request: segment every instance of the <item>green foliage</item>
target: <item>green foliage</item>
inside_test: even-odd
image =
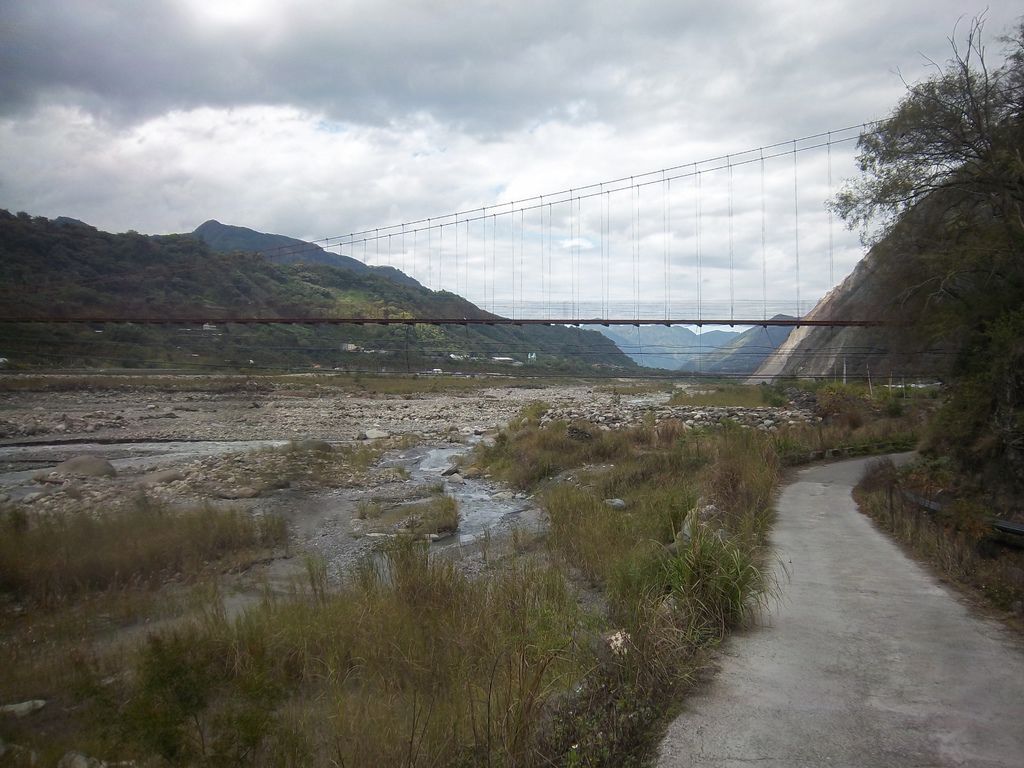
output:
[[[516,487],[528,489],[564,469],[587,463],[612,461],[629,455],[631,441],[637,436],[638,432],[606,431],[588,423],[568,424],[559,421],[540,429],[533,421],[527,420],[513,431],[500,433],[492,445],[479,447],[477,456],[479,463],[489,466],[492,472]]]
[[[837,198],[835,209],[852,225],[865,225],[880,218],[883,235],[892,232],[896,223],[925,199],[938,194],[957,215],[944,222],[951,232],[961,228],[966,221],[976,225],[993,212],[1019,239],[1024,190],[1021,186],[1022,168],[1019,152],[1022,136],[1021,120],[1024,37],[1024,25],[1007,40],[1010,49],[1003,65],[995,67],[985,62],[982,19],[973,20],[962,44],[952,41],[952,55],[945,68],[924,81],[912,85],[891,116],[860,136],[858,159],[863,178],[851,183]],[[980,197],[993,207],[989,212],[974,204]]]
[[[298,764],[415,765],[528,764],[533,758],[543,720],[541,705],[551,694],[572,689],[585,669],[562,652],[570,647],[581,615],[559,572],[517,560],[488,578],[473,580],[412,542],[398,542],[378,559],[364,561],[349,588],[315,597],[266,602],[232,623],[217,613],[187,628],[152,639],[142,651],[121,715],[123,738],[140,754],[157,754],[175,763],[227,765],[275,764],[282,753],[296,753],[296,743],[307,745]],[[303,690],[307,699],[305,717],[293,717],[286,698]]]
[[[420,504],[410,506],[406,509],[410,514],[406,527],[410,532],[418,534],[447,534],[455,532],[458,528],[460,516],[456,500],[452,497],[443,494],[443,485],[441,492],[428,501]]]
[[[1020,473],[1024,466],[1024,413],[1024,376],[1021,372],[1024,356],[1024,309],[1007,313],[990,327],[965,357],[963,365],[964,373],[953,383],[948,397],[929,427],[928,442],[931,449],[949,455],[968,471],[986,476],[987,480],[999,487],[1007,487],[1016,492],[1024,489]]]
[[[892,279],[907,286],[900,303],[916,309],[909,319],[923,339],[962,351],[947,401],[931,429],[930,446],[951,455],[964,471],[1004,487],[1016,485],[1013,494],[1024,490],[1024,458],[1022,454],[1024,386],[1018,372],[1022,361],[1020,305],[1024,297],[1024,164],[1019,151],[1024,142],[1024,25],[1018,26],[1006,40],[1007,58],[998,66],[986,61],[982,19],[972,21],[962,43],[952,40],[952,55],[946,66],[925,81],[912,85],[891,116],[864,133],[859,142],[862,177],[839,194],[834,207],[853,227],[881,223],[875,238],[884,238],[890,259],[901,266]],[[894,416],[900,408],[894,404],[885,404]]]
[[[550,551],[536,558],[514,553],[469,576],[449,557],[432,557],[426,544],[400,536],[361,561],[337,586],[322,559],[307,559],[307,583],[228,618],[218,595],[210,594],[194,619],[163,627],[127,658],[128,673],[111,678],[97,669],[78,690],[73,716],[104,726],[98,748],[145,765],[155,760],[184,765],[638,765],[658,719],[691,677],[702,650],[755,610],[768,583],[759,570],[767,501],[776,466],[767,437],[736,429],[696,435],[670,423],[610,433],[526,418],[497,439],[496,463],[536,451],[553,457],[573,478],[549,487],[543,497],[551,518]],[[591,579],[587,604],[572,587],[581,573]],[[424,504],[444,512],[458,511],[441,493]],[[5,524],[13,531],[33,530],[33,522],[12,515]],[[604,503],[611,494],[624,498],[625,510]],[[608,607],[588,614],[580,605],[598,603]],[[726,492],[728,483],[741,485],[742,492]],[[294,445],[280,453],[302,455]]]
[[[256,253],[215,252],[201,240],[188,235],[153,236],[104,233],[86,225],[19,216],[0,210],[0,303],[23,314],[48,317],[129,316],[158,319],[181,317],[228,318],[239,315],[268,317],[487,317],[487,313],[453,293],[430,291],[394,271],[345,268],[320,263],[274,264]],[[458,362],[461,369],[487,369],[490,356],[537,351],[537,369],[583,371],[595,364],[632,368],[632,362],[598,332],[560,327],[399,327],[219,326],[215,332],[189,326],[56,326],[24,324],[0,327],[0,346],[13,367],[65,367],[237,369],[255,372],[284,367],[382,371],[411,371],[451,366],[450,353],[477,358]],[[589,351],[585,362],[576,354],[582,345]]]
[[[771,594],[768,578],[759,566],[754,553],[730,538],[725,530],[715,531],[711,525],[697,521],[694,516],[688,527],[690,538],[677,554],[665,563],[665,577],[674,599],[673,607],[691,619],[691,631],[718,640],[728,628],[747,622]]]

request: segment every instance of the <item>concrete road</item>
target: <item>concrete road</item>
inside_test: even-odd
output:
[[[1024,651],[1000,625],[974,615],[958,598],[900,550],[857,511],[849,492],[863,471],[866,459],[807,468],[783,491],[773,538],[778,556],[790,575],[783,577],[781,602],[760,628],[735,636],[724,646],[720,672],[671,725],[659,751],[658,766],[801,768],[893,768],[899,766],[956,766],[1021,768],[1024,764]]]

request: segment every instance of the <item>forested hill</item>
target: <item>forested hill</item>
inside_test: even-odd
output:
[[[49,220],[0,210],[0,315],[79,317],[110,315],[159,319],[197,315],[214,320],[240,316],[489,317],[487,313],[457,295],[404,284],[382,275],[321,264],[274,264],[256,253],[219,253],[192,235],[145,236],[137,233],[111,234],[70,219]],[[632,368],[634,364],[601,334],[562,327],[252,327],[229,326],[204,335],[200,329],[146,326],[95,327],[7,325],[0,327],[0,355],[13,367],[36,364],[107,366],[111,365],[282,366],[318,366],[368,370],[450,366],[437,363],[456,356],[462,367],[473,367],[466,358],[508,357],[525,362],[530,352],[536,353],[536,367],[583,371],[599,367]]]
[[[208,220],[194,230],[191,235],[206,243],[212,250],[223,253],[238,252],[258,253],[273,263],[286,264],[323,264],[362,274],[374,274],[404,285],[419,286],[419,282],[399,270],[389,266],[370,266],[352,257],[328,252],[316,244],[282,235],[264,233],[244,227],[223,224],[215,220]]]

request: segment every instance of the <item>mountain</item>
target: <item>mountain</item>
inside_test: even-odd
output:
[[[794,329],[789,326],[755,326],[737,335],[728,343],[705,355],[703,359],[703,371],[711,373],[732,374],[748,374],[757,370],[786,340]],[[785,315],[775,315],[772,320],[792,319]]]
[[[640,365],[676,371],[733,374],[752,373],[786,339],[791,329],[787,327],[755,327],[743,332],[714,330],[697,333],[683,326],[662,326],[616,327],[586,326],[603,334],[615,342],[618,347]],[[772,319],[785,317],[780,315]]]
[[[617,347],[641,366],[671,370],[698,370],[705,354],[711,350],[716,350],[728,344],[741,334],[737,332],[716,330],[708,331],[699,334],[683,326],[614,326],[586,325],[587,329],[597,331],[613,341]]]
[[[930,321],[929,294],[912,290],[936,270],[928,264],[928,251],[908,247],[900,231],[876,244],[843,281],[822,298],[805,317],[809,320],[852,319],[889,320],[891,325],[876,327],[800,327],[793,330],[775,353],[761,364],[749,380],[753,383],[770,382],[778,377],[841,377],[845,368],[849,377],[945,377],[950,370],[964,334],[954,329],[924,334],[920,332]]]
[[[358,273],[374,274],[404,285],[419,286],[418,281],[391,266],[370,266],[354,258],[329,252],[315,244],[283,235],[262,233],[245,227],[224,224],[212,219],[203,223],[192,232],[192,236],[201,240],[217,253],[246,252],[258,253],[273,263],[282,264],[322,264]]]
[[[601,368],[628,370],[636,367],[612,342],[598,333],[557,326],[387,326],[241,325],[228,323],[230,317],[443,317],[486,318],[495,317],[453,293],[430,290],[413,281],[397,281],[381,271],[348,269],[322,263],[280,264],[251,252],[218,252],[193,235],[146,236],[136,233],[112,234],[66,219],[60,221],[0,211],[0,315],[81,318],[109,316],[160,319],[193,316],[210,320],[215,328],[192,327],[182,322],[162,325],[116,324],[0,324],[0,356],[9,358],[11,367],[37,365],[235,368],[319,367],[358,370],[418,370],[425,368],[479,370],[498,365],[489,358],[503,357],[541,369],[580,372]]]

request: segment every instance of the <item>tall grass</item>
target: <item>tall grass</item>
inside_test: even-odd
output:
[[[946,514],[927,513],[903,497],[904,477],[887,458],[872,463],[853,493],[862,511],[873,519],[878,526],[906,545],[945,576],[961,584],[971,587],[984,599],[1003,610],[1012,609],[1024,600],[1024,551],[1003,547],[985,538],[989,532],[984,507],[965,501],[956,502]]]
[[[455,499],[442,493],[422,503],[406,507],[405,511],[409,512],[410,516],[406,524],[407,529],[416,534],[446,534],[455,532],[458,528],[460,517],[458,505]]]
[[[782,463],[788,465],[801,464],[834,453],[854,456],[913,450],[918,443],[926,421],[920,413],[909,411],[897,417],[884,416],[861,422],[844,418],[832,423],[805,424],[785,427],[771,434],[775,449]]]
[[[267,595],[259,605],[230,620],[214,598],[200,619],[153,635],[129,663],[130,675],[83,685],[80,710],[104,725],[106,744],[121,758],[189,765],[473,765],[639,765],[646,757],[658,719],[691,679],[704,651],[732,627],[752,619],[770,592],[771,582],[761,569],[763,539],[777,466],[768,436],[739,428],[691,433],[669,424],[608,433],[585,423],[539,426],[537,407],[475,458],[482,466],[529,487],[542,484],[541,497],[551,521],[546,550],[535,555],[512,554],[471,577],[411,538],[400,538],[360,562],[340,587],[330,585],[324,563],[310,559],[307,585],[286,596]],[[588,613],[578,590],[601,593]],[[554,472],[572,472],[559,483],[542,482]],[[440,495],[429,503],[454,507]],[[604,502],[614,495],[626,508]]]
[[[122,511],[96,514],[87,510],[71,513],[30,516],[12,509],[0,515],[0,589],[17,597],[51,605],[87,593],[122,587],[153,585],[173,576],[194,576],[211,561],[242,556],[244,552],[278,546],[286,541],[284,520],[276,517],[254,517],[242,512],[206,507],[177,512],[143,498]]]
[[[477,461],[487,466],[492,473],[514,486],[527,489],[561,471],[586,464],[620,460],[629,456],[638,431],[604,431],[588,423],[570,424],[560,421],[540,429],[534,421],[529,420],[509,430],[498,433],[493,445],[481,447],[477,454]]]
[[[576,686],[585,669],[571,653],[582,617],[559,571],[518,559],[488,579],[471,580],[447,561],[429,557],[424,547],[401,541],[361,567],[350,585],[338,593],[268,601],[232,623],[215,611],[203,622],[149,641],[117,714],[120,733],[138,755],[154,754],[176,763],[275,765],[524,765],[537,762],[545,701]]]

